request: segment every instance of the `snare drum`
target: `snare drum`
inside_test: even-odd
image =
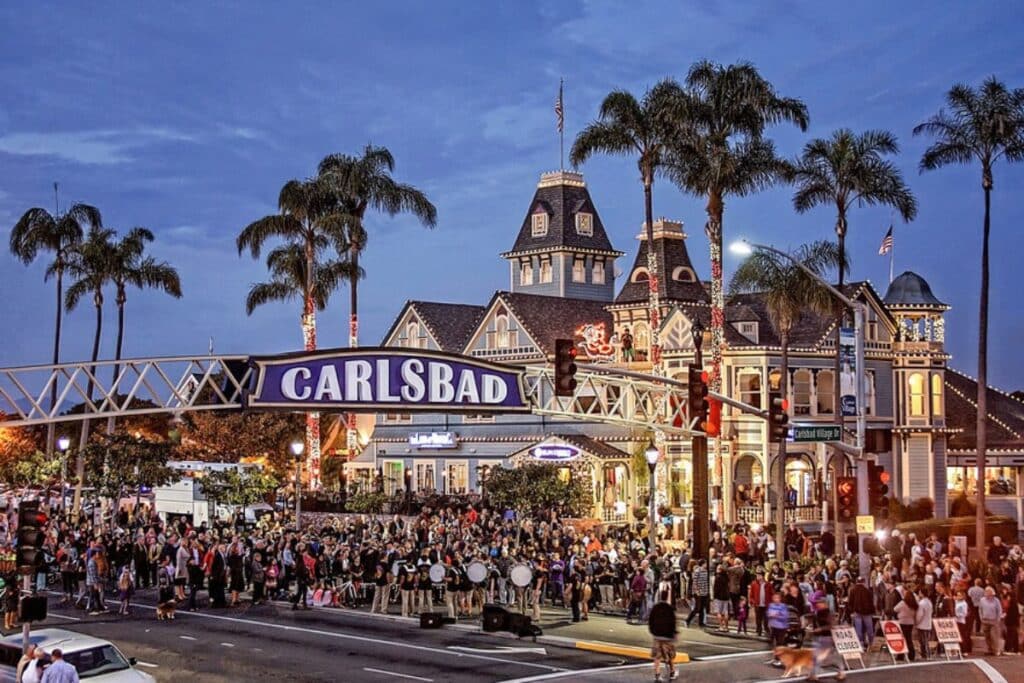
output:
[[[437,562],[430,567],[429,573],[429,577],[432,583],[437,584],[443,584],[445,579],[446,569],[445,565],[441,562]]]
[[[467,574],[470,581],[476,584],[482,583],[486,580],[487,574],[487,569],[485,564],[479,561],[474,561],[468,565]]]
[[[531,583],[533,576],[533,572],[527,563],[518,563],[510,569],[510,578],[513,584],[518,587],[523,588],[527,587]]]

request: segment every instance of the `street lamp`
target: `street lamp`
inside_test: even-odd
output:
[[[864,303],[852,300],[790,254],[769,246],[740,240],[730,244],[730,251],[739,255],[750,255],[755,250],[767,251],[787,259],[824,287],[845,305],[853,309],[855,330],[855,399],[857,412],[856,417],[857,479],[863,482],[868,480],[867,463],[864,454],[866,427],[864,372],[865,323],[867,307]],[[858,490],[858,510],[867,513],[869,506],[867,486],[860,486]],[[860,537],[860,575],[866,577],[870,567],[867,555],[863,549],[863,535]],[[841,425],[843,415],[838,416]]]
[[[652,440],[644,453],[649,470],[649,542],[651,555],[655,552],[656,548],[657,535],[655,518],[656,510],[655,491],[656,493],[655,480],[655,473],[657,464],[659,457],[659,451]]]
[[[295,506],[296,530],[300,530],[301,526],[300,520],[301,510],[301,474],[302,456],[305,446],[304,442],[295,439],[290,445],[290,449],[296,461],[295,490],[295,497],[296,495]]]
[[[61,474],[61,508],[62,514],[66,509],[66,486],[67,464],[67,455],[70,445],[70,438],[67,436],[60,436],[57,441],[57,445],[62,455]]]

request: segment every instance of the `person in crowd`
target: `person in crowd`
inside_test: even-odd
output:
[[[653,639],[651,655],[653,661],[654,677],[655,683],[660,683],[664,680],[676,680],[677,674],[674,664],[676,656],[675,643],[678,631],[675,608],[669,600],[669,594],[664,592],[658,596],[658,600],[651,608],[648,621],[648,627]],[[667,672],[666,679],[661,678],[661,669],[663,665]]]
[[[984,589],[984,594],[978,605],[978,617],[981,623],[982,633],[988,650],[988,654],[992,656],[1002,655],[1002,645],[1001,630],[1004,613],[1001,600],[997,597],[994,587],[989,586]]]

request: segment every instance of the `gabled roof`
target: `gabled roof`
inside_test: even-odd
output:
[[[515,317],[545,355],[554,354],[554,341],[559,338],[572,339],[576,330],[586,323],[605,323],[607,331],[612,329],[612,316],[605,310],[606,302],[591,300],[497,291],[485,309],[489,313],[499,301],[503,303]],[[467,336],[466,344],[479,334],[481,326],[486,323],[487,312],[479,320],[471,334]]]
[[[518,254],[563,248],[580,249],[603,252],[618,256],[622,253],[614,250],[584,182],[582,174],[565,171],[543,174],[530,204],[512,250],[501,255],[506,258]],[[532,237],[532,215],[538,211],[543,211],[548,214],[548,230],[544,237]],[[592,214],[592,236],[579,235],[576,230],[576,214],[582,212]]]
[[[953,369],[947,369],[945,376],[945,410],[947,427],[960,431],[949,436],[948,443],[950,451],[975,452],[977,447],[977,398],[978,384],[976,380]],[[990,386],[986,393],[986,440],[988,449],[1010,449],[1024,451],[1024,402]]]
[[[662,219],[654,223],[654,250],[659,284],[659,297],[662,302],[709,302],[708,292],[698,276],[689,256],[681,224]],[[639,248],[624,285],[615,300],[615,304],[634,303],[647,301],[649,288],[648,280],[644,278],[636,282],[632,281],[637,270],[647,271],[648,242],[643,232],[640,237]],[[693,275],[691,281],[674,279],[673,275],[678,269]]]
[[[485,313],[485,307],[474,305],[409,300],[405,305],[383,338],[382,344],[386,344],[387,340],[393,335],[405,314],[406,310],[411,309],[424,325],[442,351],[461,353]]]

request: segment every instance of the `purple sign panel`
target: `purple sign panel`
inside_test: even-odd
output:
[[[477,412],[524,412],[530,409],[525,399],[521,370],[468,357],[431,351],[372,348],[330,350],[270,357],[256,357],[249,359],[255,370],[255,387],[247,396],[246,407],[303,410],[337,409],[368,412],[433,410]]]

